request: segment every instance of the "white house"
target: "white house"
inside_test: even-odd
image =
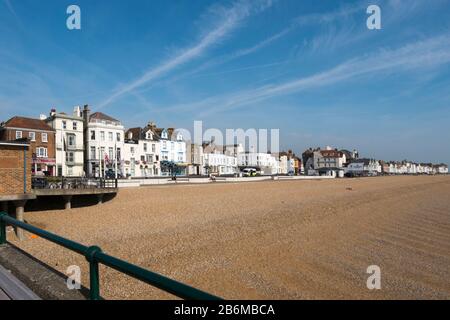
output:
[[[442,164],[435,165],[435,170],[436,174],[448,174],[448,166],[446,164],[440,163]]]
[[[343,174],[344,169],[344,165],[347,161],[345,153],[337,150],[327,146],[324,150],[318,149],[312,150],[308,150],[303,153],[305,160],[305,170],[308,175],[318,175],[337,176]]]
[[[159,156],[162,175],[169,175],[171,172],[173,166],[176,165],[177,169],[177,174],[184,175],[188,172],[186,170],[188,165],[187,161],[187,157],[186,142],[182,139],[184,139],[182,134],[173,128],[155,128],[154,132],[159,136],[160,146]]]
[[[45,117],[45,115],[41,115],[41,119],[43,120],[56,131],[55,143],[56,163],[57,168],[56,173],[59,176],[84,176],[84,126],[80,106],[75,106],[73,112],[72,116],[63,112],[57,113],[55,109],[51,110],[49,117]]]
[[[187,170],[187,174],[190,175],[200,175],[204,174],[203,154],[204,154],[202,145],[189,142],[186,143],[187,149],[187,162],[189,162]]]
[[[293,156],[289,156],[289,154],[282,152],[284,153],[280,153],[278,163],[278,174],[294,174],[295,172],[295,160]]]
[[[358,159],[354,160],[350,163],[347,165],[346,172],[350,172],[356,174],[361,174],[359,175],[367,174],[374,175],[378,174],[382,172],[382,169],[379,161],[372,159],[365,159],[361,158],[363,159]]]
[[[88,176],[104,176],[107,170],[112,170],[117,174],[123,174],[123,170],[122,166],[123,160],[122,153],[124,149],[124,128],[120,121],[113,118],[101,112],[89,114],[88,106],[85,106],[83,110],[85,148],[85,162],[86,172]]]
[[[125,139],[123,157],[123,172],[126,177],[151,177],[160,175],[160,163],[159,159],[160,155],[160,143],[157,135],[154,131],[154,123],[150,123],[144,128],[140,128],[140,127],[128,129],[125,134]]]
[[[239,153],[237,158],[239,168],[252,167],[261,170],[261,174],[271,175],[273,174],[277,174],[279,169],[279,164],[277,158],[268,153],[260,153],[247,152],[243,153]]]
[[[206,173],[207,174],[214,173],[220,175],[229,175],[238,173],[237,162],[237,158],[233,156],[226,155],[221,153],[203,153],[203,163]]]

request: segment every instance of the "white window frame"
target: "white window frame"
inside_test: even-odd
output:
[[[41,141],[44,142],[48,142],[48,137],[47,133],[41,133]]]
[[[36,141],[36,133],[34,132],[29,132],[28,134],[28,138],[29,137],[31,141]]]
[[[22,136],[22,131],[16,131],[15,133],[16,139],[21,139],[23,135]]]
[[[43,147],[38,147],[36,150],[36,156],[39,158],[47,158],[48,156],[47,148]]]

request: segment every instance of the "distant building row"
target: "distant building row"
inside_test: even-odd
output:
[[[0,140],[9,141],[28,141],[32,153],[31,168],[33,175],[64,176],[150,177],[170,175],[175,173],[179,175],[235,175],[241,173],[243,169],[250,168],[261,174],[301,174],[303,166],[300,159],[290,151],[277,154],[249,152],[241,145],[221,146],[215,145],[214,141],[196,145],[185,141],[181,133],[174,128],[159,128],[151,121],[144,127],[131,128],[126,130],[119,120],[100,112],[91,113],[87,105],[83,108],[76,106],[70,115],[52,108],[48,116],[42,115],[37,119],[16,116],[1,124],[0,129]]]
[[[386,162],[386,161],[364,158],[359,158],[359,153],[355,150],[351,152],[347,150],[342,150],[334,149],[329,146],[324,149],[308,149],[302,154],[302,158],[305,164],[305,171],[307,175],[355,176],[371,176],[383,174],[393,175],[396,174],[448,174],[448,168],[447,164],[417,163],[405,160],[400,162],[392,161]]]

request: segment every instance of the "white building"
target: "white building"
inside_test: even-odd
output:
[[[104,176],[108,170],[112,170],[118,175],[123,175],[123,167],[122,169],[123,160],[122,153],[124,149],[124,128],[120,121],[100,112],[89,114],[88,105],[83,108],[83,116],[85,127],[84,133],[85,143],[85,162],[86,172],[88,176]]]
[[[202,145],[196,144],[189,142],[186,143],[187,149],[187,161],[189,162],[187,172],[188,175],[202,175],[206,173],[204,173],[203,154],[204,154]]]
[[[324,150],[319,148],[314,150],[311,149],[304,152],[303,154],[305,162],[305,170],[307,175],[318,175],[335,176],[339,176],[343,175],[344,170],[344,166],[347,162],[346,154],[342,152],[327,146]]]
[[[186,143],[183,139],[183,135],[179,132],[178,132],[173,128],[155,128],[154,131],[159,137],[160,145],[159,160],[160,158],[161,174],[164,175],[170,175],[172,171],[171,167],[176,165],[178,175],[185,175],[188,164],[187,161]]]
[[[278,174],[288,174],[288,166],[289,168],[288,161],[289,161],[287,155],[281,155],[279,158]]]
[[[83,119],[81,116],[81,110],[79,106],[75,106],[72,116],[63,112],[57,113],[55,109],[52,109],[49,117],[41,116],[41,119],[46,121],[49,126],[56,130],[55,146],[56,162],[56,175],[61,176],[84,176],[84,128]]]
[[[205,174],[231,175],[235,175],[238,171],[237,164],[237,158],[233,156],[226,155],[221,153],[203,153],[203,165],[205,169]]]
[[[149,123],[145,128],[132,128],[127,130],[125,134],[125,139],[123,155],[123,172],[126,177],[151,177],[160,175],[160,163],[159,159],[160,155],[160,145],[157,134],[153,130],[155,129],[153,124]]]
[[[279,164],[277,158],[267,153],[256,153],[246,152],[244,153],[240,153],[237,158],[238,164],[240,168],[250,167],[260,169],[262,175],[268,175],[277,174],[279,169]]]
[[[436,174],[448,174],[448,167],[447,165],[442,163],[442,164],[435,165],[434,168],[436,170],[434,170]]]
[[[348,164],[346,171],[349,172],[357,174],[364,175],[362,174],[376,175],[382,172],[382,168],[380,162],[376,160],[372,159],[357,159]]]
[[[279,156],[278,174],[283,174],[281,175],[290,174],[294,174],[295,172],[295,159],[287,154],[283,153]]]

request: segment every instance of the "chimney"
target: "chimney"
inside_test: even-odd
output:
[[[81,117],[81,110],[80,106],[75,106],[73,110],[73,115],[77,117]]]
[[[153,132],[156,128],[156,124],[152,121],[151,120],[148,124],[149,130],[150,128]]]
[[[83,119],[85,126],[86,128],[89,121],[89,116],[90,112],[89,107],[86,103],[86,105],[84,105],[83,110]]]
[[[56,109],[54,108],[53,107],[50,111],[50,116],[53,117],[56,113]]]

